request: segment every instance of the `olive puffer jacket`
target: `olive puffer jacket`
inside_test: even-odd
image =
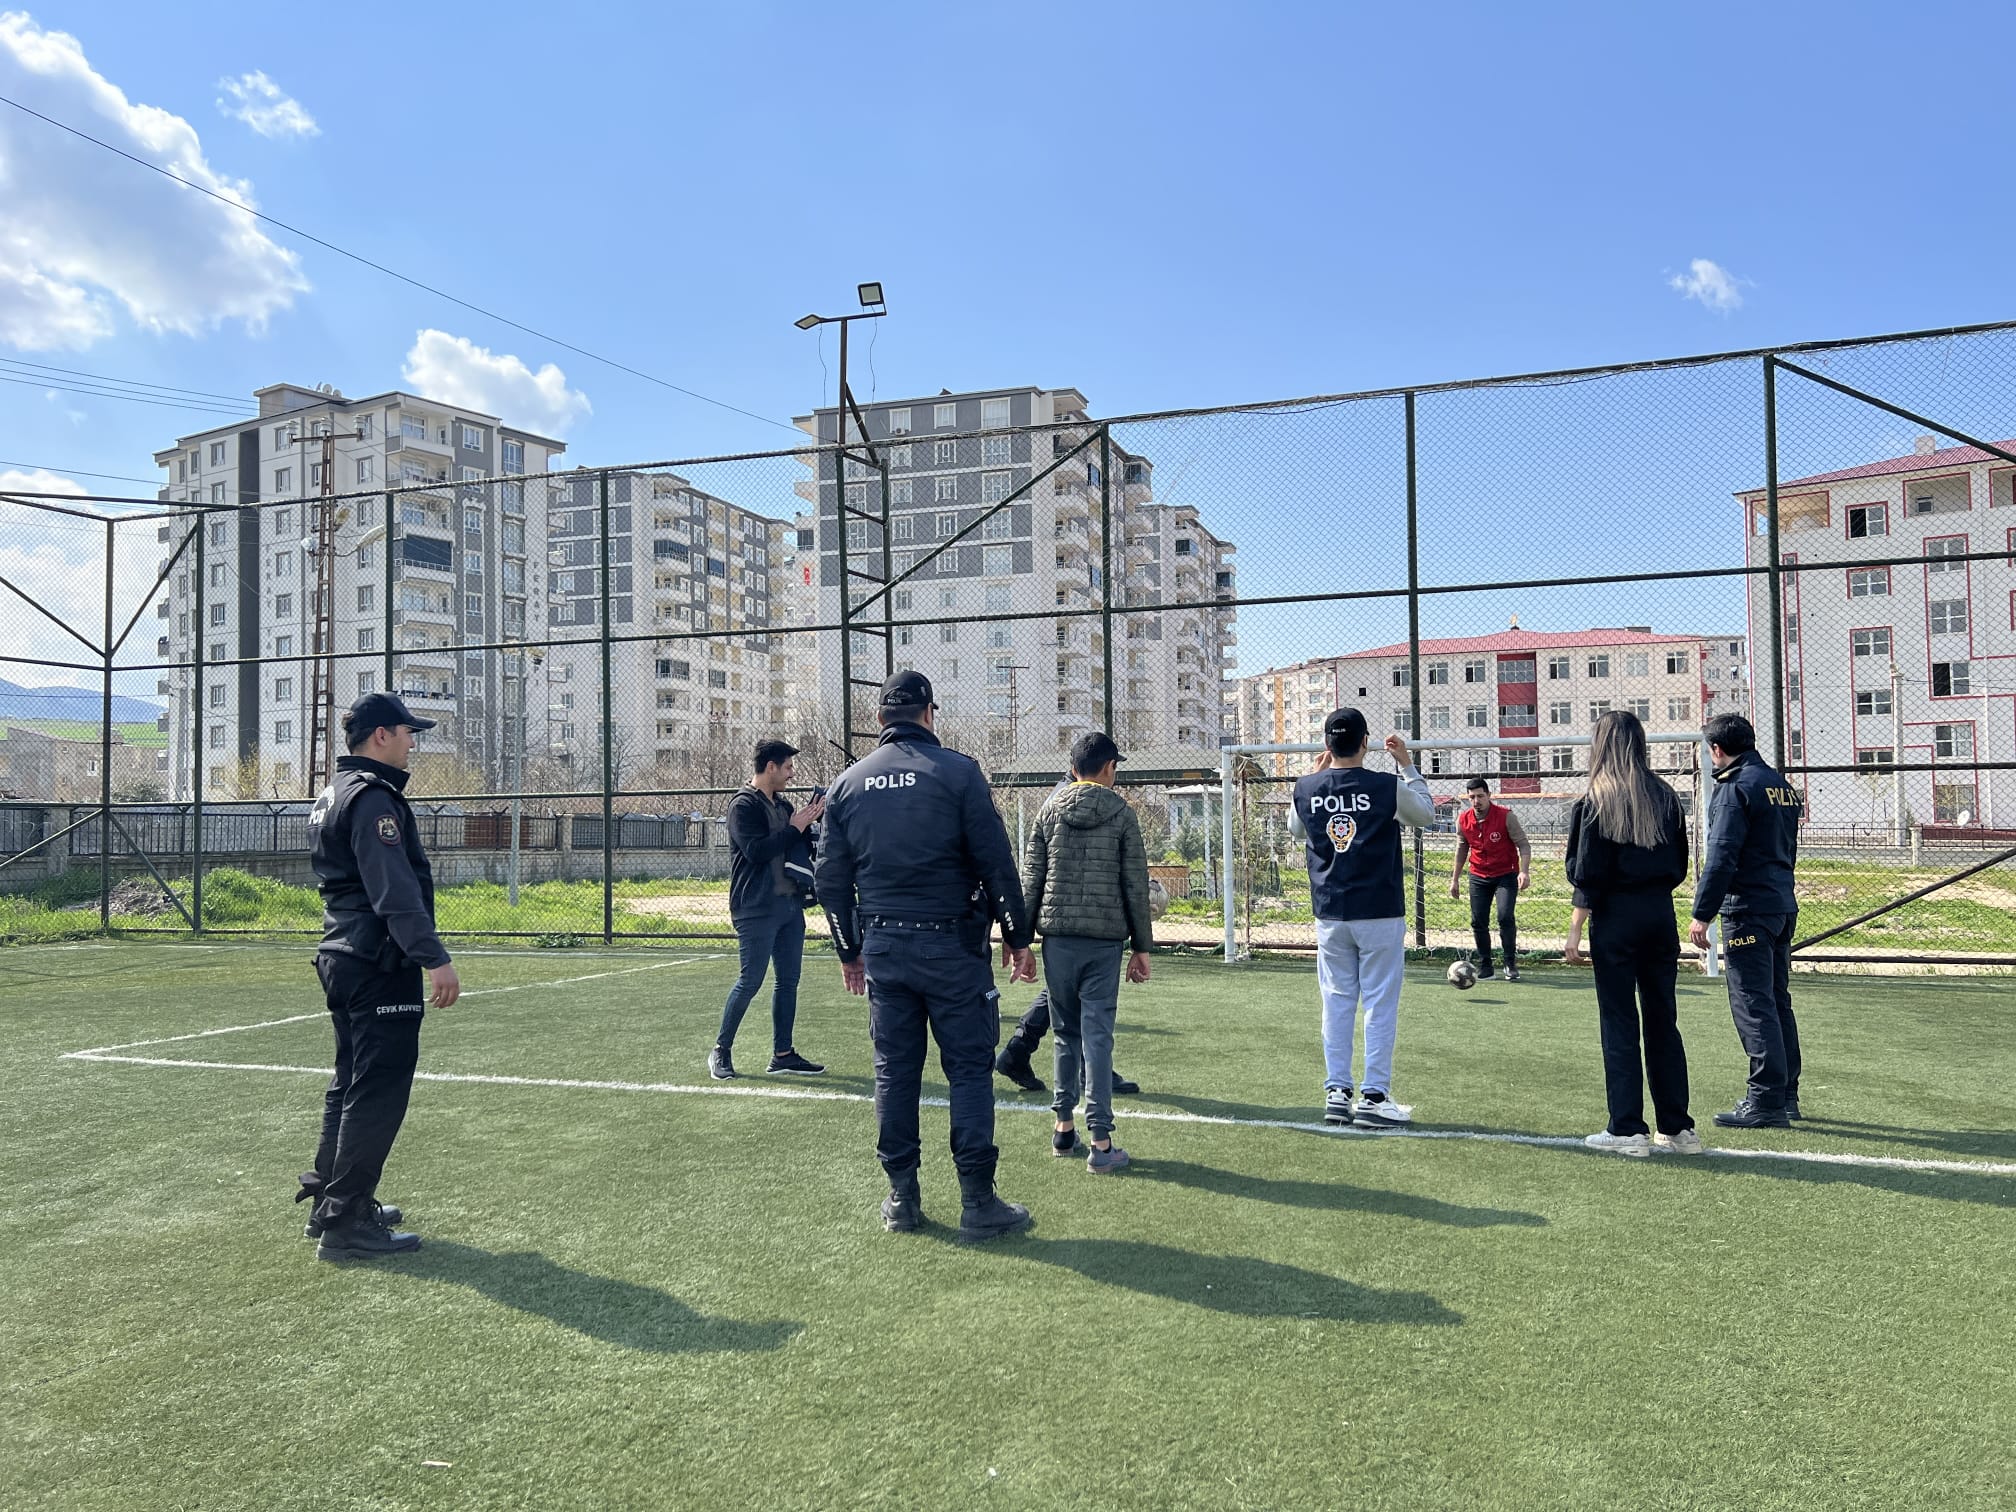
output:
[[[1153,944],[1147,867],[1140,826],[1131,806],[1115,790],[1095,783],[1075,782],[1049,798],[1036,821],[1024,859],[1023,884],[1029,914],[1042,934],[1131,941],[1132,950],[1147,951]]]

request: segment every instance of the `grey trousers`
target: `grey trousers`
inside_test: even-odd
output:
[[[1041,952],[1050,1005],[1055,1066],[1053,1108],[1059,1120],[1073,1117],[1082,1090],[1086,1105],[1086,1123],[1093,1140],[1110,1138],[1113,1130],[1112,1095],[1113,1042],[1119,983],[1125,941],[1047,935]]]

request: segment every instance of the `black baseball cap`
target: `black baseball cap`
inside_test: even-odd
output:
[[[931,683],[924,675],[912,669],[893,674],[882,684],[879,697],[879,707],[884,710],[917,710],[937,708]]]
[[[350,707],[343,718],[343,727],[353,746],[377,728],[396,728],[402,726],[418,731],[434,728],[438,721],[415,716],[397,695],[387,692],[374,692],[359,697]]]
[[[1110,736],[1103,731],[1092,731],[1080,736],[1071,746],[1069,756],[1071,769],[1082,776],[1098,772],[1110,761],[1117,762],[1125,759]]]
[[[1333,711],[1324,721],[1323,732],[1327,744],[1342,737],[1348,751],[1355,751],[1364,747],[1368,733],[1368,724],[1361,712],[1354,708],[1342,707]]]

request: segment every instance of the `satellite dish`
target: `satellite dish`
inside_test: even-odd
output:
[[[1971,810],[1962,809],[1957,816],[1957,824],[1963,827],[1970,825],[1974,819]]]

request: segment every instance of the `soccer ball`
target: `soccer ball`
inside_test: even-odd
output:
[[[1161,881],[1151,877],[1149,887],[1149,908],[1152,919],[1160,919],[1165,915],[1170,901],[1169,891]]]
[[[1447,976],[1448,983],[1459,991],[1467,991],[1474,987],[1478,980],[1478,972],[1473,962],[1466,959],[1453,962],[1448,969]]]

